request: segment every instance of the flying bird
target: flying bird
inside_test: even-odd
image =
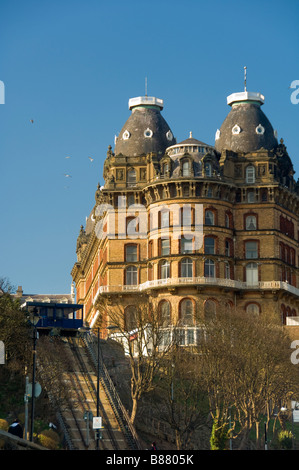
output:
[[[32,118],[30,121],[33,125],[33,121],[34,122]]]
[[[91,162],[94,160],[92,157],[88,157]]]
[[[65,177],[70,178],[71,176],[72,175],[66,174],[64,174]]]
[[[67,159],[72,158],[69,156],[64,157]]]

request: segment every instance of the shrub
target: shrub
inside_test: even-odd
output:
[[[5,431],[7,432],[9,428],[9,426],[8,422],[4,419],[0,419],[0,429]]]
[[[8,422],[4,419],[0,419],[0,429],[5,431],[7,432],[9,428],[9,426]],[[5,444],[5,439],[0,439],[0,450],[2,450],[4,448]]]
[[[279,444],[282,449],[288,449],[288,450],[292,448],[292,445],[293,435],[290,431],[284,430],[283,430],[279,432],[278,438]]]
[[[51,429],[49,429],[41,432],[38,436],[38,440],[41,445],[51,450],[57,450],[59,447],[60,440],[59,436],[56,432]]]

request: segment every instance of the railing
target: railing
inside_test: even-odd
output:
[[[260,281],[255,284],[251,284],[237,280],[207,277],[181,277],[179,278],[172,278],[151,280],[138,285],[118,285],[100,286],[94,299],[94,303],[99,294],[123,292],[137,292],[149,289],[163,287],[183,285],[213,285],[221,287],[225,287],[235,289],[249,290],[253,289],[270,290],[276,290],[280,289],[285,290],[299,297],[299,289],[286,282],[278,281]]]

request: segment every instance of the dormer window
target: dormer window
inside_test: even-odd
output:
[[[136,173],[135,169],[131,168],[133,169],[129,169],[127,173],[127,182],[130,184],[135,184],[136,182]]]
[[[211,163],[205,163],[204,167],[205,171],[205,175],[209,177],[212,176],[212,168]]]
[[[190,176],[190,162],[187,160],[185,160],[182,165],[182,176]]]

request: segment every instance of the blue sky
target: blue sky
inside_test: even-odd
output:
[[[1,204],[0,223],[0,277],[7,277],[14,286],[22,285],[25,293],[70,293],[72,267],[76,259],[76,241],[80,228],[94,205],[94,195],[98,182],[103,183],[103,165],[109,145],[114,146],[114,135],[118,133],[129,116],[128,99],[145,94],[145,76],[149,95],[164,99],[163,114],[178,141],[186,139],[192,130],[194,138],[214,145],[215,130],[220,127],[230,108],[226,105],[226,97],[233,92],[243,91],[243,67],[247,65],[247,90],[263,93],[265,97],[264,112],[285,142],[296,171],[295,179],[299,177],[299,136],[298,127],[299,105],[292,105],[290,84],[299,78],[299,4],[297,0],[272,1],[168,0],[135,1],[69,0],[0,0],[0,80],[5,84],[5,104],[0,104],[0,192]],[[65,178],[64,173],[71,174],[73,178]]]

